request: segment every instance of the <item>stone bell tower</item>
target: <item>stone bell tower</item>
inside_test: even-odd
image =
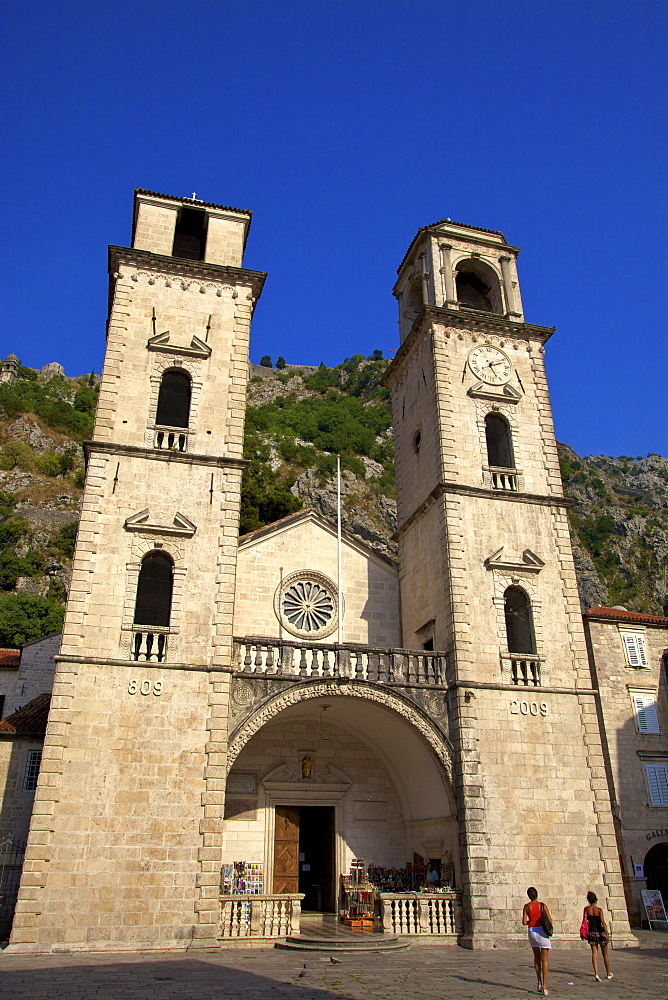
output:
[[[250,320],[266,276],[241,266],[251,215],[247,211],[136,190],[132,248],[109,247],[110,300],[107,348],[93,439],[87,446],[87,476],[70,592],[40,776],[11,946],[13,950],[206,947],[216,936],[230,661]]]
[[[400,267],[396,285],[401,345],[385,380],[392,389],[396,451],[401,600],[404,646],[446,651],[465,920],[464,943],[475,948],[516,941],[521,935],[519,917],[528,885],[536,885],[563,933],[577,933],[585,892],[594,888],[609,914],[617,945],[630,939],[592,684],[589,672],[543,358],[545,345],[554,330],[525,322],[516,269],[517,248],[508,245],[502,233],[443,221],[419,230]]]

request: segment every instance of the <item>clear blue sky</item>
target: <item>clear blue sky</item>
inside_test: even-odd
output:
[[[558,327],[547,352],[557,436],[583,454],[668,454],[666,418],[666,67],[668,3],[649,0],[468,0],[311,0],[83,3],[6,1],[2,7],[4,120],[2,170],[4,247],[0,301],[0,356],[13,351],[31,367],[60,359],[69,375],[101,368],[106,314],[106,244],[129,244],[134,186],[252,209],[254,215],[245,264],[270,274],[253,323],[251,358],[283,355],[291,362],[335,364],[354,353],[397,347],[396,307],[391,292],[397,266],[417,228],[443,217],[505,232],[508,241],[521,247],[520,276],[528,321]]]

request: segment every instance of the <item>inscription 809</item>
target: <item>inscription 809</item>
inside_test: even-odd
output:
[[[544,701],[540,702],[512,699],[510,703],[510,714],[516,714],[547,717],[548,713],[548,704]]]
[[[151,681],[147,679],[141,680],[134,678],[129,681],[128,688],[128,694],[133,695],[139,693],[145,697],[152,693],[155,696],[161,696],[163,689],[163,683],[161,680]]]

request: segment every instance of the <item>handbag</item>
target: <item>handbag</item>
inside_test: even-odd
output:
[[[588,918],[585,907],[582,921],[579,932],[581,940],[587,941],[588,939],[589,929]]]
[[[545,913],[544,908],[544,904],[541,903],[541,914],[540,921],[545,934],[548,938],[552,936],[553,932],[553,925],[552,923]]]

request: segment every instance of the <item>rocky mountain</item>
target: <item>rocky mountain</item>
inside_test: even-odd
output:
[[[636,611],[659,614],[668,602],[668,459],[652,453],[645,458],[593,456],[582,458],[566,445],[560,445],[560,462],[566,495],[573,501],[569,515],[582,607],[599,605],[621,605]]]
[[[387,556],[396,557],[392,427],[389,395],[379,382],[387,363],[377,351],[370,358],[358,355],[333,368],[270,370],[249,380],[245,454],[250,464],[244,476],[241,515],[241,532],[251,531],[306,505],[332,519],[336,519],[336,454],[342,458],[343,527]],[[59,627],[69,581],[83,482],[82,440],[91,434],[96,392],[93,376],[78,379],[50,378],[20,368],[18,382],[0,385],[0,645],[15,645]],[[582,607],[619,604],[638,611],[660,613],[668,598],[668,459],[651,454],[644,458],[594,456],[580,457],[566,445],[558,446],[566,495],[571,499],[570,519]]]

